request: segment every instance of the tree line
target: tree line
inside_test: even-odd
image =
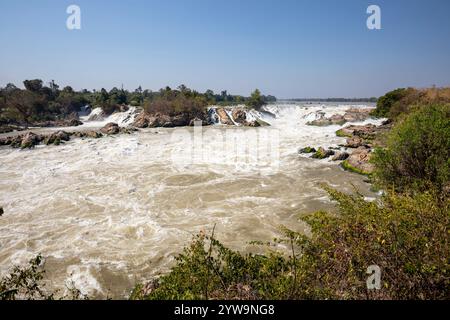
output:
[[[260,106],[266,103],[276,101],[276,97],[263,95],[257,90],[249,97],[229,94],[226,90],[216,94],[212,89],[202,93],[182,85],[174,89],[167,86],[157,91],[145,89],[140,86],[132,91],[115,87],[108,91],[103,88],[99,90],[91,90],[84,89],[77,91],[70,86],[61,87],[53,81],[46,84],[40,79],[24,80],[24,90],[10,83],[0,89],[0,125],[10,124],[23,125],[28,125],[41,121],[51,121],[78,117],[78,113],[86,104],[94,108],[99,107],[103,109],[106,114],[110,114],[120,109],[122,105],[141,106],[153,105],[160,109],[167,105],[171,108],[175,106],[178,111],[191,108],[202,108],[208,105],[228,105],[247,104],[253,106]]]

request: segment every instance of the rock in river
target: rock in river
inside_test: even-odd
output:
[[[104,127],[100,129],[101,133],[105,134],[110,135],[118,134],[120,131],[120,129],[117,123],[109,123],[104,126]]]

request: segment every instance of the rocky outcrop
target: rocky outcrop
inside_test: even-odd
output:
[[[40,143],[41,140],[42,142],[42,137],[31,132],[28,132],[23,136],[20,144],[20,148],[24,149],[27,148],[32,148],[36,145]]]
[[[135,119],[132,126],[138,128],[145,128],[168,127],[193,126],[195,120],[202,121],[202,125],[207,125],[206,116],[202,115],[201,117],[200,115],[194,116],[187,113],[183,113],[173,116],[168,115],[159,113],[151,114],[145,112],[141,112]]]
[[[345,152],[338,152],[333,156],[332,161],[341,161],[345,160],[350,156],[349,153]]]
[[[92,131],[88,131],[82,132],[84,131],[74,132],[73,131],[72,136],[78,138],[93,138],[95,139],[103,137],[103,134],[97,131],[91,130]]]
[[[356,136],[349,138],[346,140],[346,144],[345,147],[350,148],[357,148],[366,145],[365,141],[361,138]]]
[[[233,121],[230,118],[224,108],[218,108],[217,107],[216,112],[219,117],[220,123],[226,125],[234,125]]]
[[[241,109],[234,109],[231,114],[235,122],[240,124],[243,125],[247,125],[247,116],[245,111]]]
[[[333,150],[329,149],[324,149],[323,147],[319,147],[317,151],[311,156],[311,158],[318,159],[324,159],[329,157],[335,154],[335,153]]]
[[[53,145],[58,145],[63,141],[69,141],[70,139],[70,134],[64,131],[58,131],[56,132],[51,134],[45,137],[43,141],[46,145],[55,144]]]
[[[324,113],[319,114],[319,118],[315,120],[308,122],[307,125],[316,126],[340,125],[342,125],[348,122],[357,122],[366,120],[370,115],[372,109],[364,108],[349,108],[343,115],[335,114],[330,117],[326,118]]]
[[[117,123],[109,123],[104,126],[104,127],[100,129],[100,132],[104,134],[111,135],[118,134],[120,131],[120,129]]]
[[[372,173],[375,169],[374,164],[370,163],[371,153],[371,149],[363,147],[358,147],[360,148],[355,149],[351,155],[346,160],[342,162],[342,167],[347,170],[358,173],[367,175]]]
[[[303,154],[314,153],[317,151],[315,148],[308,146],[309,147],[300,148],[298,151],[299,154]]]

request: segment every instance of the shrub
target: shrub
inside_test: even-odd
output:
[[[373,161],[376,166],[375,177],[381,186],[392,186],[399,191],[410,190],[408,189],[423,191],[431,188],[436,189],[441,193],[448,189],[450,174],[450,105],[430,105],[425,107],[421,107],[394,126],[387,138],[387,149],[378,149],[374,152]]]
[[[361,194],[347,195],[326,187],[332,199],[338,203],[339,214],[319,212],[307,217],[306,221],[312,226],[312,239],[299,236],[302,241],[302,254],[299,258],[299,270],[302,270],[303,277],[296,277],[308,287],[308,292],[300,292],[300,297],[348,299],[447,299],[449,295],[449,238],[448,229],[450,221],[449,202],[438,203],[433,193],[419,194],[412,196],[388,194],[378,203],[365,201]],[[369,291],[366,286],[367,267],[375,264],[381,268],[381,290]]]
[[[449,295],[449,238],[448,229],[450,221],[449,202],[437,202],[433,193],[419,194],[413,196],[388,194],[379,202],[366,201],[361,194],[348,195],[326,187],[330,197],[338,203],[339,213],[318,212],[303,218],[311,227],[312,237],[284,229],[285,238],[277,241],[286,245],[290,253],[270,251],[265,255],[253,254],[244,255],[226,248],[213,237],[202,235],[195,237],[193,243],[177,258],[177,262],[170,273],[147,285],[137,285],[131,299],[447,299]],[[374,264],[381,268],[381,290],[367,290],[367,268]]]
[[[433,88],[424,89],[404,88],[394,90],[379,98],[377,102],[377,107],[371,114],[378,117],[387,117],[391,119],[396,120],[404,115],[406,115],[413,111],[419,106],[425,106],[431,104],[441,104],[450,103],[450,88],[437,88],[433,87]]]
[[[145,111],[151,114],[158,113],[173,116],[180,114],[188,114],[194,116],[196,116],[204,113],[207,105],[207,102],[205,98],[200,96],[193,97],[189,97],[182,94],[175,94],[171,96],[162,96],[154,99],[154,100],[145,102],[144,107]]]

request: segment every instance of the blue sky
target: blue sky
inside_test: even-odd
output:
[[[377,96],[397,87],[412,86],[450,85],[450,0],[341,0],[141,0],[118,1],[82,0],[0,0],[0,87],[11,81],[18,86],[25,79],[40,78],[47,82],[52,79],[62,86],[71,84],[76,89],[111,88],[115,86],[133,89],[139,86],[155,90],[167,85],[174,87],[184,84],[200,91],[227,89],[230,93],[248,95],[255,87],[281,98],[308,97],[354,97]],[[371,4],[380,5],[382,14],[382,30],[371,31],[366,28],[366,9]],[[66,28],[67,8],[71,3],[81,7],[81,30],[70,31]]]

